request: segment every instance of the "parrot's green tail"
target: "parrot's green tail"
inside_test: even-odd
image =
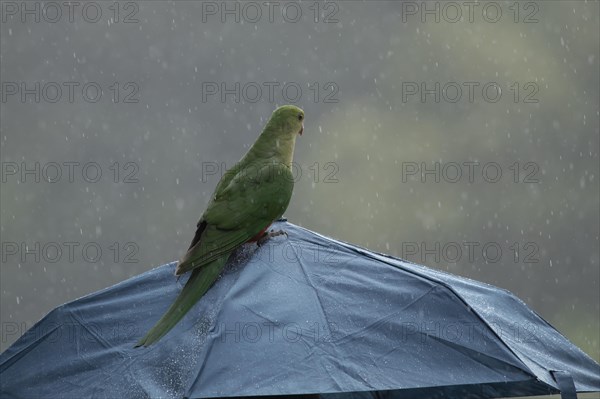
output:
[[[193,270],[189,279],[179,295],[171,306],[158,322],[153,326],[143,338],[138,341],[135,347],[145,346],[146,347],[158,341],[174,327],[202,296],[208,291],[219,275],[229,256],[229,253],[220,257],[203,267]]]

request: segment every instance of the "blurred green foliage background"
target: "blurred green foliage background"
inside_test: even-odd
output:
[[[73,103],[63,97],[55,103],[12,95],[2,100],[0,115],[1,156],[4,167],[62,164],[63,177],[54,184],[4,172],[1,191],[0,232],[4,250],[1,268],[2,351],[18,337],[6,324],[25,330],[56,306],[180,257],[191,240],[196,223],[220,175],[207,173],[207,167],[232,166],[251,145],[275,106],[288,102],[279,88],[270,100],[264,82],[297,83],[303,91],[296,104],[306,110],[305,132],[296,144],[297,179],[294,196],[286,214],[291,222],[332,237],[511,290],[593,358],[600,361],[599,173],[599,2],[498,2],[482,14],[486,1],[479,4],[470,21],[467,8],[461,5],[463,19],[452,23],[455,13],[442,2],[403,3],[390,1],[298,3],[303,16],[282,15],[282,2],[270,18],[266,7],[258,21],[250,8],[221,20],[222,2],[215,2],[217,15],[200,2],[158,2],[120,3],[118,22],[109,3],[97,3],[103,14],[98,22],[88,22],[76,11],[72,23],[65,15],[56,23],[8,17],[1,24],[1,78],[6,95],[6,83],[95,82],[104,90],[99,102],[86,101],[77,88]],[[463,167],[461,179],[453,183],[454,169],[438,176],[406,173],[408,167],[446,165],[453,163],[499,164],[503,176],[496,182],[486,181],[479,166],[471,183]],[[58,262],[5,252],[9,242],[29,246],[78,242],[72,262],[64,252]],[[253,90],[237,97],[206,94],[210,82],[232,87],[253,82],[265,90],[255,103]],[[86,181],[76,168],[73,183],[67,180],[65,162],[98,162],[103,174],[97,183]],[[479,243],[473,258],[441,250],[467,242]],[[86,261],[80,250],[87,243],[96,243],[104,251],[97,262]],[[408,92],[415,87],[435,88],[436,82],[447,89],[436,103],[434,95]],[[489,242],[503,250],[499,259],[486,259],[482,246]],[[133,96],[139,103],[123,103],[127,82],[140,89]],[[482,94],[482,87],[493,81],[503,90],[497,102],[493,89]],[[438,259],[422,251],[439,243]],[[464,88],[461,99],[451,102],[457,85]],[[471,102],[465,82],[476,84]],[[437,9],[440,14],[421,14],[422,8]],[[126,14],[138,22],[123,23]],[[496,22],[492,10],[503,12]]]

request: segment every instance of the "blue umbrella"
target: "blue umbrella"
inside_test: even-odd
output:
[[[184,397],[195,398],[304,395],[317,398],[431,398],[440,397],[481,398],[540,395],[562,392],[563,398],[576,397],[576,392],[600,392],[600,366],[509,292],[490,285],[435,270],[337,241],[282,221],[273,226],[288,231],[289,237],[276,237],[260,248],[249,244],[233,255],[219,280],[174,329],[154,346],[134,349],[135,341],[156,322],[174,299],[186,281],[173,278],[175,263],[170,263],[52,310],[0,356],[0,397],[19,398],[41,397],[48,398]]]

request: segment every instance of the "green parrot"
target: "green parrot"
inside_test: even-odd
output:
[[[218,183],[205,211],[197,224],[197,230],[189,248],[178,264],[175,273],[176,277],[191,271],[191,276],[174,302],[162,317],[135,346],[150,346],[167,334],[208,290],[216,280],[234,250],[247,242],[256,242],[260,245],[264,239],[286,233],[282,231],[267,233],[267,229],[274,221],[282,216],[290,201],[294,183],[291,169],[296,138],[303,133],[304,110],[292,105],[286,105],[276,109],[257,140],[237,164],[226,172]]]

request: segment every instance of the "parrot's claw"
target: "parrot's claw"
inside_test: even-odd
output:
[[[271,230],[269,233],[265,232],[261,238],[257,241],[257,246],[259,247],[261,246],[272,237],[276,237],[281,235],[285,235],[287,239],[287,237],[289,237],[288,233],[286,231],[282,230],[277,231]]]

